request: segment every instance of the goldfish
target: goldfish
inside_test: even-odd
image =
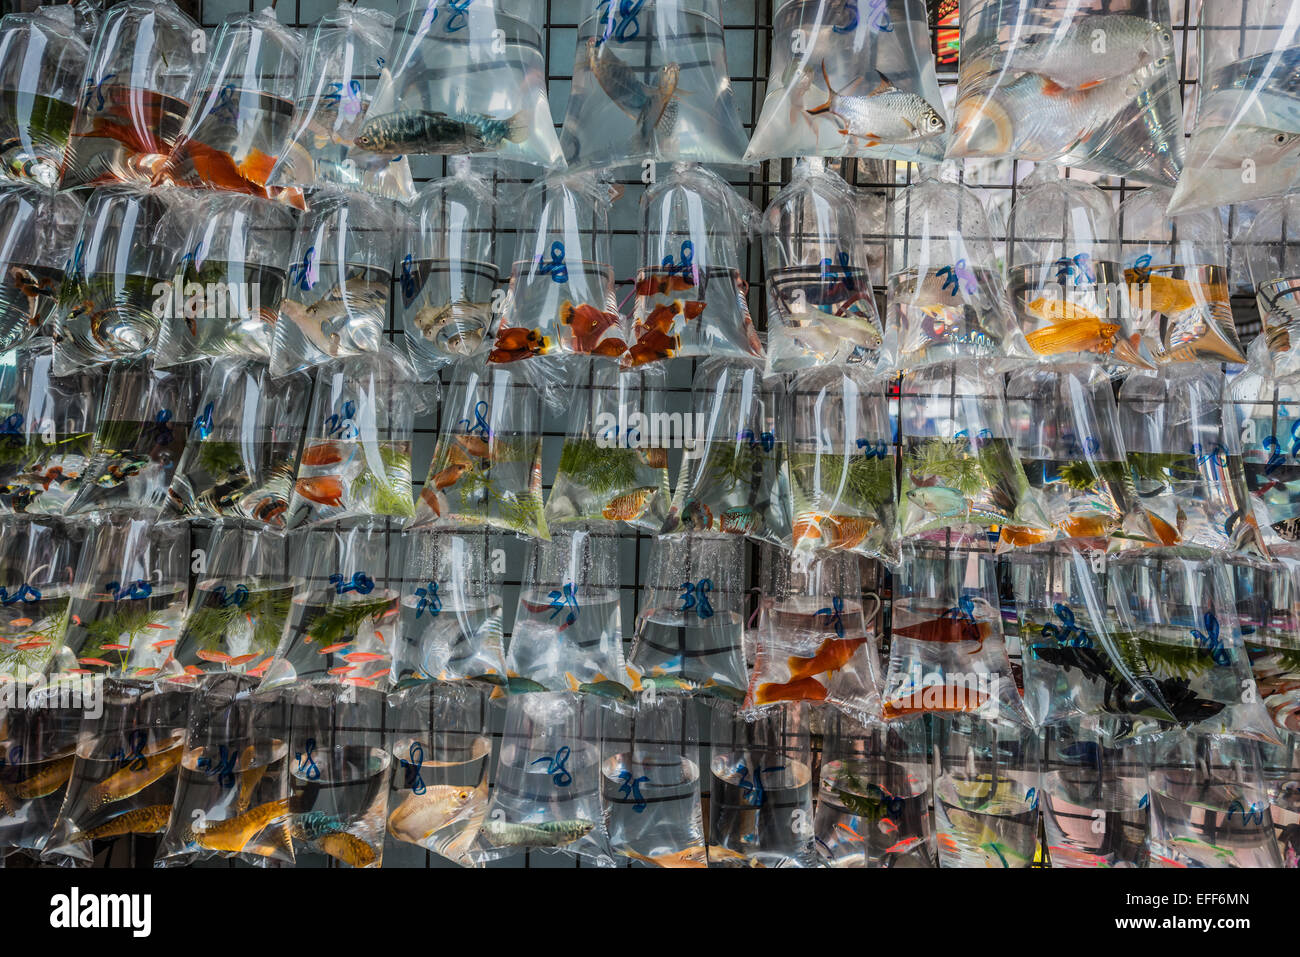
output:
[[[309,466],[325,466],[337,464],[344,460],[344,455],[338,444],[331,442],[314,445],[305,449],[301,457],[301,464]]]
[[[236,162],[229,153],[206,145],[196,140],[190,140],[177,147],[172,160],[168,161],[154,178],[153,185],[157,186],[176,165],[177,157],[187,157],[198,178],[208,187],[233,191],[281,201],[305,211],[306,205],[299,188],[267,187],[266,182],[276,158],[252,147],[243,160]]]
[[[887,77],[877,71],[878,85],[868,95],[847,95],[833,87],[823,59],[821,72],[828,95],[825,103],[805,110],[811,116],[827,115],[839,122],[839,133],[852,140],[861,140],[864,146],[872,147],[882,143],[901,143],[925,139],[943,133],[947,125],[942,116],[920,95],[899,90]]]
[[[492,151],[507,143],[521,143],[528,139],[531,107],[526,107],[508,118],[498,119],[483,114],[464,112],[450,114],[436,111],[410,110],[385,114],[366,121],[354,141],[357,147],[379,155],[428,154],[443,155]]]
[[[991,633],[991,626],[989,622],[944,616],[927,620],[913,625],[893,628],[893,634],[921,642],[954,643],[970,641],[978,642],[980,649]]]
[[[611,500],[602,510],[602,515],[605,519],[623,521],[631,521],[640,517],[645,511],[656,492],[656,488],[649,486],[643,486],[618,496]]]
[[[181,743],[177,742],[164,750],[158,751],[144,756],[145,766],[138,770],[132,770],[136,762],[132,761],[90,789],[86,804],[87,811],[94,811],[108,804],[133,796],[164,777],[178,766],[181,759],[183,748]]]
[[[1081,305],[1055,296],[1040,296],[1025,305],[1024,310],[1035,318],[1057,323],[1078,320],[1091,320],[1100,322],[1100,318],[1095,313]]]
[[[1163,546],[1170,546],[1178,544],[1181,540],[1181,534],[1177,529],[1155,513],[1148,511],[1147,516],[1152,528]]]
[[[494,363],[507,363],[538,355],[546,354],[549,350],[549,340],[537,329],[531,330],[519,327],[501,328],[498,333],[494,348],[489,352],[488,361]]]
[[[1117,324],[1102,322],[1094,316],[1060,320],[1049,326],[1026,333],[1026,339],[1033,350],[1040,355],[1057,355],[1062,353],[1079,352],[1108,353],[1114,348],[1119,328]]]
[[[830,527],[827,545],[832,549],[850,550],[859,546],[879,523],[869,516],[828,516],[826,520]]]
[[[1044,76],[1064,87],[1086,90],[1114,77],[1130,74],[1146,63],[1174,53],[1174,36],[1168,27],[1142,17],[1125,14],[1086,14],[1060,21],[1055,30],[1019,37],[1009,50],[1005,60],[1005,68],[1016,73],[1032,73]],[[1099,55],[1096,46],[1098,31],[1106,40],[1104,55]]]
[[[659,69],[657,86],[651,86],[638,79],[637,71],[618,57],[610,44],[599,45],[594,37],[587,40],[587,61],[591,72],[603,90],[616,105],[636,122],[642,141],[648,144],[656,133],[665,136],[670,135],[676,125],[678,86],[680,75],[680,64],[670,62]]]
[[[999,542],[999,547],[1023,547],[1037,544],[1047,541],[1050,536],[1049,531],[1033,529],[1021,526],[1002,525],[1000,529]]]
[[[1078,539],[1097,538],[1106,536],[1113,525],[1113,521],[1103,516],[1095,515],[1072,515],[1061,525],[1062,529],[1069,538]]]
[[[640,336],[627,350],[622,365],[626,368],[632,368],[671,357],[677,354],[682,344],[679,336],[669,336],[664,333],[652,329]]]
[[[55,761],[14,786],[14,793],[20,800],[31,800],[47,796],[54,793],[64,786],[70,778],[75,756],[69,755]]]
[[[235,817],[215,823],[207,822],[203,828],[195,831],[195,841],[202,847],[226,853],[239,853],[259,833],[271,823],[289,813],[289,799],[284,798],[261,805]]]
[[[814,677],[803,677],[783,683],[762,683],[757,687],[756,702],[761,705],[784,700],[796,700],[825,701],[828,688]]]
[[[559,847],[575,842],[589,833],[595,827],[593,822],[582,820],[549,821],[536,824],[515,823],[493,818],[484,823],[483,831],[485,835],[494,845],[501,847],[520,847],[525,846],[548,847]]]
[[[665,868],[698,868],[707,867],[708,861],[708,849],[702,844],[677,851],[660,853],[648,856],[629,849],[622,849],[618,852],[623,856],[646,863]]]
[[[172,810],[172,804],[153,805],[125,812],[98,826],[85,831],[76,831],[68,839],[66,843],[73,844],[94,840],[131,834],[145,834],[162,832],[166,829]]]
[[[442,784],[438,785],[426,785],[423,794],[410,793],[389,816],[387,826],[389,833],[399,840],[418,844],[429,839],[439,830],[454,822],[477,797],[487,797],[484,793],[475,788]],[[480,810],[487,810],[485,804]]]
[[[928,713],[968,713],[978,711],[988,699],[988,694],[967,688],[963,685],[946,685],[938,687],[928,687],[896,701],[886,701],[882,710],[882,718],[887,721]]]
[[[343,498],[344,490],[341,478],[333,475],[325,475],[300,479],[295,484],[295,493],[315,503],[332,507],[339,508],[344,506]]]
[[[823,673],[839,670],[850,660],[857,649],[867,641],[865,637],[860,638],[836,638],[824,640],[812,658],[792,656],[788,658],[788,665],[791,681]]]

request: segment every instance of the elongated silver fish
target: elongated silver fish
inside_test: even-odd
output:
[[[498,846],[519,846],[558,847],[574,842],[593,830],[594,822],[579,820],[554,821],[537,824],[513,823],[494,819],[486,822],[483,827],[484,833],[492,843]]]
[[[427,111],[402,111],[386,114],[366,121],[354,142],[357,147],[379,155],[422,154],[438,155],[483,152],[496,149],[506,142],[519,143],[527,139],[529,127],[526,109],[506,119],[496,119],[482,114],[466,113],[451,114]]]
[[[1029,72],[1044,76],[1065,87],[1080,89],[1096,85],[1107,79],[1131,73],[1146,63],[1174,53],[1174,40],[1171,28],[1144,18],[1121,13],[1078,17],[1063,31],[1039,34],[1017,41],[1007,55],[1005,66],[1013,72]]]
[[[846,95],[832,87],[824,60],[821,69],[828,96],[824,104],[805,110],[809,115],[828,115],[841,122],[840,132],[848,137],[862,140],[867,147],[883,143],[900,143],[923,139],[940,134],[946,129],[946,122],[922,96],[898,90],[883,74],[877,73],[879,84],[869,95]]]

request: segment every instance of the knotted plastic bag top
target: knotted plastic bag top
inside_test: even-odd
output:
[[[1132,195],[1121,204],[1118,215],[1124,227],[1121,255],[1134,329],[1158,363],[1242,363],[1247,361],[1239,343],[1229,301],[1227,246],[1217,209],[1170,216],[1166,211],[1171,194],[1166,188],[1151,188]]]
[[[1296,338],[1296,322],[1300,317],[1300,305],[1297,301],[1300,287],[1300,197],[1289,197],[1261,205],[1240,245],[1244,245],[1244,253],[1263,329],[1249,347],[1248,354],[1251,364],[1275,376],[1294,376],[1300,368],[1300,338]]]
[[[573,85],[560,139],[570,167],[602,169],[649,161],[737,164],[742,163],[747,143],[732,90],[724,47],[724,33],[719,0],[583,0],[588,10],[579,23]]]
[[[953,135],[948,150],[948,157],[1003,157],[1052,162],[1147,183],[1173,185],[1182,165],[1182,110],[1168,0],[1125,0],[1100,12],[1063,0],[1042,3],[1017,0],[967,11],[961,21],[961,59]]]
[[[546,167],[564,165],[547,96],[543,38],[540,29],[545,19],[542,0],[480,0],[471,4],[458,0],[416,0],[398,14],[392,45],[379,72],[379,81],[353,146],[375,155],[489,153]]]
[[[762,348],[747,305],[748,284],[743,277],[744,257],[757,210],[717,175],[698,165],[675,164],[671,173],[646,190],[641,199],[641,265],[637,273],[635,317],[632,343],[622,360],[624,367],[633,367],[671,357],[734,356],[762,356]]]
[[[373,192],[391,199],[412,200],[415,194],[407,159],[403,156],[378,156],[353,144],[361,130],[366,109],[377,86],[393,38],[393,17],[380,11],[345,4],[318,20],[307,40],[305,55],[295,94],[294,130],[267,181],[272,186],[310,187],[327,184],[340,188]]]
[[[819,0],[815,3],[787,0],[779,5],[773,23],[773,43],[766,98],[745,159],[762,160],[786,156],[873,156],[909,162],[943,159],[949,125],[929,50],[930,42],[925,5],[919,0]]]
[[[856,197],[846,182],[821,162],[802,159],[795,166],[791,181],[775,198],[763,213],[762,230],[768,313],[777,320],[768,330],[768,373],[783,372],[833,362],[849,362],[874,370],[881,358],[882,324],[876,309],[865,247],[861,240],[866,226],[857,210]]]
[[[73,545],[55,523],[47,519],[24,518],[7,518],[0,526],[0,594],[0,637],[0,685],[38,683],[61,646],[71,596]]]
[[[82,215],[81,202],[71,194],[54,192],[27,182],[0,185],[0,351],[12,349],[39,332],[54,313],[66,266],[71,261],[76,232]]]
[[[176,144],[205,61],[206,43],[198,24],[174,4],[153,0],[130,0],[114,5],[105,16],[95,36],[62,173],[62,188],[105,185],[120,181],[151,182]]]
[[[31,179],[50,188],[58,185],[89,55],[87,39],[78,32],[71,9],[46,6],[29,13],[10,13],[0,20],[0,178]]]

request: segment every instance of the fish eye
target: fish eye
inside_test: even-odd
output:
[[[1290,138],[1289,134],[1283,132],[1279,132],[1273,138],[1275,145],[1282,146],[1288,142]]]

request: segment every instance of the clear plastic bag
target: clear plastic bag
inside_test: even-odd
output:
[[[60,482],[63,492],[73,493],[65,511],[69,514],[117,509],[151,512],[159,511],[166,505],[168,489],[186,443],[187,425],[195,417],[201,366],[194,364],[166,370],[153,368],[146,360],[114,364],[109,373],[99,409],[91,459],[78,478]]]
[[[62,170],[61,188],[68,189],[130,181],[149,184],[175,147],[203,66],[205,48],[196,42],[200,26],[175,4],[156,0],[131,0],[115,4],[103,17],[90,50],[83,91],[71,130],[70,144]]]
[[[206,675],[230,673],[259,679],[269,666],[287,625],[296,582],[287,573],[286,536],[278,530],[250,527],[234,521],[217,520],[204,547],[197,552],[191,564],[197,578],[185,612],[180,637],[173,650],[170,671],[177,676],[173,680],[196,681]]]
[[[480,0],[472,5],[455,0],[414,0],[398,14],[391,48],[380,71],[379,81],[353,145],[376,155],[489,153],[546,167],[564,165],[547,96],[542,26],[545,18],[542,0]]]
[[[290,534],[286,548],[294,587],[287,624],[258,690],[268,690],[292,684],[336,684],[362,690],[387,688],[398,628],[401,570],[391,564],[388,551],[390,531],[382,521],[295,531]]]
[[[651,549],[634,639],[628,654],[629,673],[636,673],[641,686],[659,691],[695,693],[740,703],[749,684],[743,642],[746,603],[744,539],[733,536],[691,536],[657,540]]]
[[[61,514],[76,490],[76,483],[91,461],[99,396],[103,387],[103,378],[87,372],[61,378],[53,376],[53,340],[39,336],[13,352],[12,391],[6,389],[6,404],[13,409],[0,423],[0,511],[39,514]]]
[[[567,854],[602,867],[614,866],[602,817],[600,731],[603,708],[598,697],[561,692],[515,695],[508,699],[491,803],[482,832],[490,848],[475,857],[478,861],[493,860],[526,850]]]
[[[181,636],[189,586],[190,534],[188,526],[179,522],[160,523],[154,519],[120,516],[100,518],[90,526],[76,569],[63,644],[53,665],[59,674],[86,674],[147,680],[165,677],[170,673],[174,647]]]
[[[754,712],[719,706],[712,712],[708,844],[708,865],[727,867],[810,867],[818,863],[814,848],[812,761],[811,746],[812,709],[806,702],[788,703]]]
[[[1011,210],[1008,247],[1009,292],[1016,317],[1032,352],[1043,361],[1055,363],[1075,361],[1098,362],[1115,371],[1130,366],[1154,369],[1154,362],[1130,324],[1125,287],[1118,262],[1120,251],[1110,197],[1094,186],[1075,179],[1064,180],[1058,167],[1041,163],[1021,185]]]
[[[614,363],[594,358],[579,366],[574,401],[582,403],[570,415],[569,426],[545,509],[547,527],[581,522],[618,527],[619,522],[656,534],[666,518],[670,501],[667,443],[673,440],[655,425],[665,421],[666,373],[662,366],[623,371]]]
[[[0,855],[16,850],[38,855],[44,847],[62,804],[72,772],[79,735],[94,720],[90,717],[101,699],[90,679],[54,685],[37,680],[8,683],[0,676]]]
[[[1292,869],[1300,867],[1300,808],[1296,793],[1300,786],[1300,740],[1292,733],[1283,736],[1282,746],[1260,745],[1260,753],[1264,783],[1271,803],[1270,813],[1281,858],[1281,866]]]
[[[845,715],[834,715],[829,722],[824,740],[814,829],[816,850],[825,866],[836,868],[924,868],[937,866],[930,801],[931,781],[930,758],[924,721],[862,724]]]
[[[1178,177],[1183,157],[1182,109],[1169,0],[1123,0],[1117,3],[1017,0],[964,11],[961,20],[961,59],[953,135],[946,154],[951,157],[1002,157],[1051,162],[1146,183],[1172,185]]]
[[[1016,324],[1001,271],[999,252],[983,205],[975,192],[957,181],[958,168],[953,164],[923,168],[920,181],[893,196],[887,216],[887,234],[892,237],[889,247],[888,310],[883,368],[891,366],[909,370],[950,359],[1028,357],[1034,356]]]
[[[203,74],[194,88],[194,94],[173,151],[154,176],[154,185],[166,181],[189,187],[227,190],[282,201],[301,209],[306,209],[300,189],[267,186],[272,169],[289,142],[293,127],[295,88],[302,70],[303,42],[297,32],[278,23],[272,6],[253,13],[234,13],[224,19],[217,30]]]
[[[629,715],[607,711],[603,718],[601,781],[604,823],[614,855],[657,867],[674,868],[700,868],[708,866],[700,788],[699,728],[696,712],[689,700],[667,696],[641,701]]]
[[[894,538],[898,504],[893,451],[894,427],[885,386],[870,382],[864,373],[851,367],[820,367],[796,373],[790,386],[791,445],[789,456],[793,548],[800,553],[847,551],[889,562],[898,559]]]
[[[1300,239],[1296,228],[1300,221],[1300,196],[1293,195],[1263,205],[1257,211],[1245,235],[1234,242],[1237,255],[1244,254],[1262,325],[1261,333],[1251,342],[1247,353],[1251,366],[1260,373],[1280,377],[1293,377],[1300,372],[1300,330],[1296,326],[1300,312]]]
[[[67,149],[89,55],[88,38],[79,33],[70,7],[44,6],[29,13],[10,13],[0,21],[0,178],[31,179],[49,188],[57,185]]]
[[[1031,488],[1017,454],[1009,425],[1002,377],[976,365],[949,363],[905,375],[901,385],[900,451],[902,472],[898,529],[901,538],[923,535],[977,545],[993,538],[995,529],[1017,528],[1046,536],[1051,525],[1037,489]]]
[[[55,192],[28,182],[0,184],[0,353],[16,347],[38,334],[49,334],[43,328],[54,313],[67,266],[71,262],[77,229],[82,216],[82,204],[73,194]]]
[[[677,163],[670,174],[652,185],[641,198],[641,258],[635,285],[636,298],[631,343],[621,361],[625,369],[673,357],[763,356],[762,345],[754,328],[747,301],[749,286],[743,277],[746,249],[758,212],[720,177],[700,165]]]
[[[766,97],[745,158],[751,161],[791,156],[872,156],[908,162],[942,160],[949,126],[932,59],[925,4],[919,0],[879,0],[864,4],[851,0],[788,0],[779,4],[773,19],[773,38]]]
[[[192,211],[187,197],[175,190],[153,190],[126,184],[96,189],[88,198],[76,235],[76,243],[66,269],[53,318],[57,375],[66,375],[84,367],[150,355],[172,298],[171,282],[178,266]]]
[[[277,528],[285,525],[311,389],[311,376],[299,372],[273,381],[264,363],[246,359],[216,359],[207,374],[195,418],[167,493],[172,509],[187,517],[236,518]]]
[[[286,287],[284,256],[294,237],[296,222],[292,209],[253,196],[207,191],[194,198],[194,217],[183,240],[183,250],[163,311],[155,357],[157,365],[166,366],[206,357],[238,356],[267,361],[271,355],[274,333]]]
[[[161,867],[186,866],[218,856],[263,866],[292,865],[295,859],[289,830],[290,798],[288,767],[289,707],[282,695],[253,695],[248,678],[232,674],[210,678],[194,691],[170,822],[162,839],[155,864]]]
[[[402,226],[391,202],[359,193],[331,193],[314,196],[311,211],[300,218],[287,274],[288,287],[281,302],[271,353],[271,370],[276,377],[307,367],[358,354],[379,352],[388,318],[393,266]]]
[[[1300,23],[1289,0],[1242,0],[1238,3],[1202,3],[1197,6],[1196,113],[1191,137],[1186,147],[1186,161],[1172,200],[1171,211],[1178,213],[1284,195],[1300,184],[1300,168],[1296,163],[1295,143],[1300,134],[1300,105],[1296,100],[1293,80],[1297,51],[1300,47]]]
[[[45,674],[61,645],[67,624],[73,571],[73,546],[61,527],[50,519],[24,517],[0,519],[0,689],[9,682],[28,683]]]
[[[387,716],[391,754],[387,832],[394,841],[412,845],[459,864],[473,865],[472,852],[485,850],[481,829],[487,815],[492,742],[489,732],[489,708],[484,690],[471,685],[436,682],[407,689],[390,697]]]
[[[450,160],[450,175],[421,189],[408,221],[406,251],[401,253],[399,285],[405,341],[420,380],[433,379],[443,367],[461,359],[477,357],[487,349],[489,328],[502,301],[498,296],[493,230],[501,224],[496,196],[491,185],[472,169],[468,160]]]
[[[858,364],[868,370],[875,370],[882,356],[883,330],[875,303],[866,251],[861,241],[866,224],[856,208],[857,198],[847,183],[818,160],[801,159],[795,164],[791,181],[771,202],[761,218],[768,315],[779,321],[770,323],[767,346],[767,373],[774,374],[835,362]]]
[[[360,518],[411,519],[415,514],[411,485],[411,452],[415,417],[429,407],[407,361],[385,344],[380,352],[351,357],[318,369],[305,431],[306,437],[299,461],[285,526],[289,527]]]
[[[506,661],[511,690],[588,692],[620,701],[630,700],[632,690],[640,688],[635,673],[626,669],[623,660],[618,536],[581,529],[552,532],[551,540],[532,543],[522,585]]]
[[[506,665],[503,648],[502,570],[493,559],[492,538],[486,530],[423,528],[406,532],[403,596],[401,602],[401,640],[394,654],[393,676],[398,688],[425,682],[481,681],[499,687],[506,683]]]
[[[547,538],[547,529],[543,513],[541,471],[541,401],[536,390],[511,369],[462,363],[441,408],[444,425],[438,437],[427,478],[417,500],[414,527],[442,522],[458,525],[486,525],[532,537]]]
[[[409,202],[416,194],[406,157],[372,154],[356,145],[368,105],[377,87],[393,37],[393,16],[384,12],[342,2],[336,10],[319,18],[306,41],[303,64],[296,88],[293,130],[278,161],[266,181],[268,185],[307,188],[323,185],[368,192]]]
[[[764,586],[760,607],[757,654],[745,701],[746,707],[760,707],[784,701],[826,702],[862,722],[879,717],[881,711],[877,616],[882,604],[877,593],[864,591],[858,556],[832,554],[811,561],[776,548],[764,548]]]
[[[778,407],[779,395],[762,380],[762,365],[757,361],[732,361],[723,359],[704,362],[698,368],[692,390],[692,404],[698,422],[701,415],[706,426],[683,456],[672,504],[660,534],[712,531],[788,546],[792,530],[784,410]]]
[[[1120,206],[1118,216],[1124,227],[1122,258],[1134,333],[1138,333],[1150,354],[1161,363],[1245,363],[1246,357],[1240,346],[1229,300],[1228,251],[1218,210],[1172,216],[1166,212],[1171,193],[1165,188],[1152,188],[1132,194]]]
[[[648,161],[742,164],[747,143],[729,78],[719,0],[592,0],[587,12],[580,14],[572,87],[561,136],[564,155],[572,168],[610,168]]]
[[[1260,698],[1284,741],[1286,733],[1300,731],[1300,558],[1293,552],[1286,555],[1276,555],[1273,562],[1266,563],[1239,558],[1229,563],[1235,589],[1236,609],[1244,643]]]
[[[1234,414],[1229,417],[1239,432],[1245,485],[1249,495],[1247,501],[1271,548],[1296,540],[1300,535],[1300,486],[1297,482],[1296,453],[1300,451],[1300,379],[1291,375],[1281,376],[1272,374],[1268,358],[1258,365],[1252,356],[1252,363],[1232,380],[1229,389],[1229,400]]]

